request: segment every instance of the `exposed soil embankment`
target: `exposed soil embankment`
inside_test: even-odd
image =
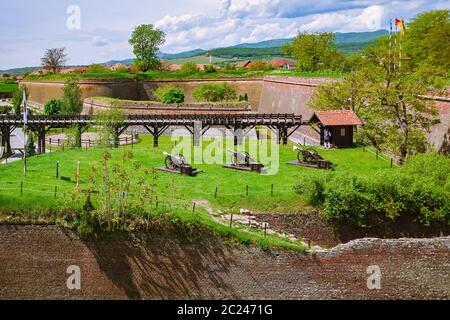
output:
[[[255,247],[227,246],[213,236],[196,238],[197,240],[156,232],[142,233],[133,235],[116,233],[104,234],[85,242],[80,241],[73,233],[55,226],[12,226],[0,225],[0,298],[82,298],[97,299],[236,298],[308,299],[319,298],[353,298],[362,299],[385,298],[448,298],[450,294],[450,238],[411,240],[406,239],[394,240],[365,239],[352,242],[314,255],[294,254],[282,251],[265,252]],[[67,269],[72,264],[81,268],[81,291],[71,291],[66,288]],[[368,290],[367,285],[367,266],[378,265],[382,271],[381,290]]]
[[[299,239],[310,240],[313,245],[319,245],[328,248],[357,239],[368,237],[391,238],[429,238],[450,235],[450,227],[445,221],[441,223],[429,226],[425,226],[417,220],[417,217],[405,215],[398,217],[394,222],[387,219],[384,221],[379,221],[371,227],[357,227],[349,223],[333,224],[325,220],[321,215],[319,211],[314,211],[303,214],[299,213],[295,214],[265,213],[261,213],[255,214],[258,221],[268,222],[272,229],[279,230],[292,234]]]

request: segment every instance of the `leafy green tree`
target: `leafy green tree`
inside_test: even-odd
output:
[[[399,58],[399,48],[391,48],[385,38],[375,44],[365,50],[366,61],[360,69],[348,75],[341,82],[322,85],[311,101],[312,108],[321,109],[339,109],[343,108],[354,110],[363,121],[365,125],[358,133],[360,139],[392,154],[397,156],[399,162],[403,162],[409,155],[427,150],[426,134],[430,126],[436,122],[437,113],[433,101],[424,99],[420,96],[440,91],[445,86],[447,74],[440,69],[427,64],[422,64],[412,70],[409,65],[402,62]]]
[[[145,72],[149,70],[159,69],[161,63],[157,55],[159,51],[160,46],[164,44],[165,40],[165,35],[163,31],[154,28],[153,24],[144,24],[135,28],[130,39],[129,38],[129,42],[133,47],[133,51],[136,57],[135,63],[138,65],[141,70]]]
[[[110,69],[105,66],[104,66],[100,64],[92,64],[88,66],[87,73],[109,73],[110,71]]]
[[[216,68],[212,65],[206,65],[204,68],[204,72],[207,73],[213,73],[217,72]]]
[[[404,48],[407,54],[412,58],[415,65],[425,61],[431,65],[440,66],[446,70],[450,69],[450,10],[435,10],[420,14],[407,24],[407,29],[404,38]]]
[[[264,62],[260,60],[256,60],[256,61],[251,62],[249,66],[248,67],[249,70],[254,71],[264,71],[273,69],[272,66],[268,63]]]
[[[172,85],[166,85],[155,90],[155,95],[158,99],[160,101],[164,104],[180,104],[184,103],[185,97],[184,91],[182,88],[178,88]]]
[[[34,133],[30,131],[29,131],[27,135],[27,141],[25,145],[27,156],[31,156],[35,154],[36,153],[34,137]]]
[[[199,71],[199,70],[196,64],[192,62],[186,62],[188,63],[184,63],[181,67],[181,71],[185,73],[195,73]]]
[[[20,115],[22,111],[22,109],[24,90],[26,93],[26,97],[28,101],[29,93],[28,88],[25,86],[20,86],[14,93],[13,95],[12,102],[14,110],[15,115]]]
[[[237,99],[236,90],[227,83],[221,84],[208,84],[197,87],[193,92],[193,97],[198,101],[216,102],[227,101],[232,101]]]
[[[72,78],[67,80],[64,86],[63,91],[63,95],[61,107],[61,114],[66,115],[73,115],[80,114],[82,110],[83,106],[82,95],[82,91],[76,79]]]
[[[336,54],[335,37],[333,33],[326,32],[322,33],[300,32],[294,39],[291,44],[288,44],[283,47],[285,53],[290,56],[294,57],[297,61],[297,67],[303,71],[313,72],[321,69],[330,67],[332,61]]]
[[[101,111],[94,114],[94,118],[96,123],[99,127],[97,134],[98,134],[98,141],[100,145],[107,148],[110,144],[112,140],[117,148],[119,145],[119,137],[118,128],[122,126],[125,120],[125,116],[124,112],[120,109],[113,105],[109,110]]]
[[[44,113],[51,116],[60,114],[62,109],[62,101],[57,99],[52,99],[48,101],[47,102],[44,107]]]

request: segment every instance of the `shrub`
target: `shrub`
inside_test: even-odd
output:
[[[47,102],[44,107],[44,113],[47,115],[57,115],[61,113],[62,107],[62,101],[57,99],[52,99],[48,101]]]
[[[69,78],[66,82],[63,89],[63,95],[61,107],[61,113],[65,115],[71,115],[80,114],[83,108],[82,91],[78,84],[77,79],[73,78]]]
[[[109,73],[110,71],[110,69],[105,66],[104,66],[100,64],[91,64],[87,69],[87,73]]]
[[[181,71],[185,73],[195,73],[199,71],[199,70],[196,64],[192,62],[188,62],[184,64],[183,64],[181,68]]]
[[[208,84],[197,87],[193,92],[193,97],[198,101],[216,102],[225,101],[229,101],[236,100],[237,98],[236,90],[226,83],[221,84]]]
[[[368,226],[376,219],[381,221],[394,221],[403,215],[411,215],[426,226],[436,223],[446,222],[450,225],[450,181],[448,172],[450,172],[450,160],[446,156],[430,153],[411,157],[404,166],[394,171],[387,171],[368,177],[349,176],[348,174],[326,174],[305,177],[294,187],[297,192],[304,195],[309,203],[316,206],[323,206],[323,214],[329,221],[342,222],[348,221],[358,226]]]
[[[261,71],[272,70],[273,68],[270,64],[259,60],[255,61],[253,61],[253,62],[249,64],[248,69],[252,71]]]
[[[184,103],[185,97],[184,90],[171,85],[166,85],[155,90],[155,95],[158,99],[160,101],[164,104],[180,104]]]
[[[8,114],[12,111],[12,107],[11,106],[1,105],[0,106],[0,114]]]
[[[207,73],[213,73],[217,72],[216,68],[212,65],[206,65],[204,68],[204,72]]]

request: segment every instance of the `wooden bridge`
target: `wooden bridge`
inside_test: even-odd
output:
[[[288,114],[266,114],[252,113],[244,114],[182,114],[130,115],[114,124],[115,137],[118,138],[129,126],[143,126],[154,138],[154,146],[157,147],[159,138],[169,127],[176,126],[184,126],[194,137],[194,141],[201,136],[212,127],[224,127],[234,132],[235,144],[239,144],[241,140],[241,135],[244,130],[250,130],[258,126],[265,126],[278,133],[278,143],[287,144],[289,136],[301,126],[308,124],[308,121],[304,121],[300,115]],[[38,152],[45,152],[45,136],[50,129],[73,127],[77,128],[79,134],[77,136],[81,140],[81,135],[89,126],[98,125],[102,125],[102,122],[91,116],[86,115],[66,116],[52,116],[34,115],[29,117],[27,124],[27,128],[35,133],[38,139]],[[6,152],[10,151],[10,136],[13,130],[24,125],[24,120],[22,116],[0,115],[0,129],[2,144],[5,148]],[[118,139],[115,144],[118,146]]]

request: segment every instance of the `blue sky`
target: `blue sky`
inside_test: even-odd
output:
[[[420,12],[435,9],[450,9],[450,0],[411,0],[358,0],[354,1],[310,0],[124,0],[41,0],[37,1],[21,0],[7,1],[1,0],[0,5],[0,69],[39,65],[41,56],[46,48],[59,47],[66,47],[69,58],[69,64],[86,64],[133,57],[132,50],[128,43],[128,39],[134,27],[143,23],[152,23],[166,32],[166,43],[161,50],[170,53],[199,48],[206,49],[232,45],[244,42],[256,42],[264,40],[294,36],[299,30],[322,31],[370,31],[388,27],[389,18],[402,17],[407,21]],[[67,13],[67,8],[73,4],[80,9],[80,29],[69,29],[66,22],[72,15]]]

